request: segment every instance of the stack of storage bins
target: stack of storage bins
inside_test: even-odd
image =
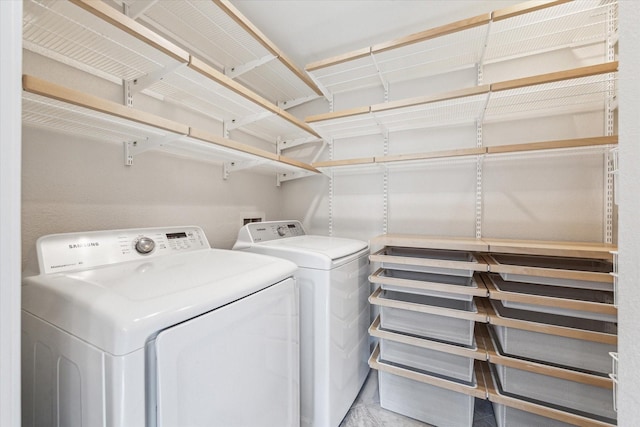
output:
[[[486,359],[486,350],[475,337],[476,322],[487,323],[487,315],[481,298],[487,297],[487,290],[479,273],[487,270],[487,264],[473,253],[487,251],[486,245],[474,239],[435,241],[407,238],[396,239],[388,235],[374,239],[371,244],[384,245],[382,249],[370,256],[370,261],[380,263],[380,268],[370,277],[370,281],[379,286],[369,299],[379,310],[379,315],[370,328],[371,335],[379,338],[379,344],[370,360],[370,365],[378,370],[381,407],[434,425],[459,426],[472,426],[475,398],[487,399],[481,364],[474,361]]]
[[[545,255],[545,251],[521,248],[515,253],[500,253],[501,241],[489,242],[491,254],[479,257],[487,262],[491,273],[483,276],[490,298],[487,309],[490,324],[486,341],[494,389],[490,391],[498,426],[542,425],[562,426],[575,425],[577,420],[582,419],[579,425],[616,425],[611,379],[607,376],[611,368],[610,352],[616,352],[617,314],[613,302],[612,264],[609,252],[579,252],[564,256],[562,251],[546,251],[554,256]],[[545,417],[550,413],[554,414],[554,420]]]

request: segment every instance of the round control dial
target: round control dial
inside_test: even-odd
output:
[[[142,236],[138,239],[135,244],[135,248],[137,252],[144,255],[144,254],[148,254],[153,251],[155,247],[155,243],[151,238]]]
[[[277,232],[279,236],[285,236],[287,231],[287,227],[285,226],[278,226],[277,228]]]

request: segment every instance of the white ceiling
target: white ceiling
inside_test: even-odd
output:
[[[449,23],[520,3],[523,0],[231,0],[233,4],[275,44],[301,68],[309,63]]]

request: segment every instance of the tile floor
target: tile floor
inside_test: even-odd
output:
[[[402,415],[381,408],[379,399],[377,371],[371,370],[365,383],[354,403],[339,427],[429,427],[430,425]],[[496,424],[491,403],[487,401],[476,399],[474,417],[473,427],[496,427]]]

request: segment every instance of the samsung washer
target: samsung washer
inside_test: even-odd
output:
[[[22,291],[22,376],[23,426],[195,427],[266,426],[299,426],[299,393],[298,296],[294,278],[295,264],[285,260],[253,254],[211,249],[202,230],[197,227],[179,227],[63,234],[42,237],[37,241],[38,266],[34,275],[25,275]]]
[[[240,230],[234,249],[280,257],[295,262],[299,267],[295,277],[300,288],[301,354],[301,425],[319,427],[337,427],[348,411],[365,380],[369,370],[367,360],[369,353],[368,327],[370,320],[368,297],[370,292],[369,275],[368,244],[364,241],[306,234],[299,221],[274,221],[247,224]]]

